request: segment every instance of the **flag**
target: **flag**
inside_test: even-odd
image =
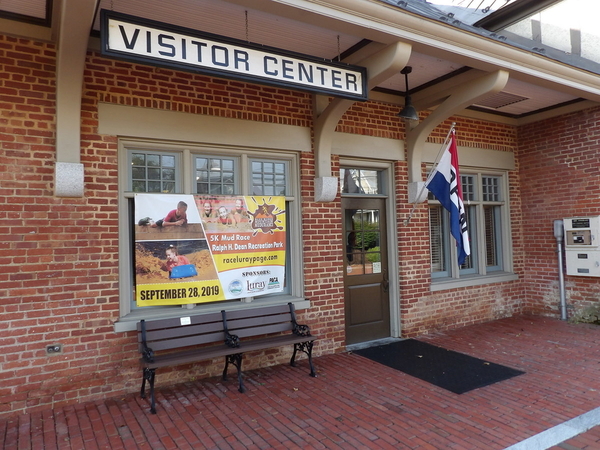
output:
[[[452,129],[449,143],[444,152],[438,164],[428,178],[426,185],[427,189],[433,194],[446,210],[450,211],[450,221],[451,233],[457,242],[458,252],[458,262],[459,266],[464,264],[466,256],[470,255],[470,248],[465,211],[463,201],[461,182],[459,173],[458,156],[455,133]]]

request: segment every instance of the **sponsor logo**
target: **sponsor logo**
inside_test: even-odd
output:
[[[247,281],[247,291],[250,293],[257,292],[261,292],[265,290],[266,284],[264,281],[256,282]]]
[[[278,279],[278,277],[273,277],[269,279],[269,283],[268,284],[267,289],[276,289],[280,288],[280,283]]]
[[[243,291],[243,285],[241,281],[239,280],[233,280],[229,285],[228,289],[231,294],[234,295],[238,295],[242,293]]]

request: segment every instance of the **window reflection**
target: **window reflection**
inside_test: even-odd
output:
[[[346,269],[348,275],[357,275],[375,273],[381,273],[381,249],[380,244],[381,240],[380,217],[380,211],[375,209],[360,209],[356,210],[346,210],[346,224],[352,227],[346,233],[346,260],[347,264]]]
[[[376,170],[371,170],[351,168],[343,168],[340,170],[341,186],[341,192],[344,194],[356,194],[367,195],[380,194],[382,193],[380,176],[381,172]]]

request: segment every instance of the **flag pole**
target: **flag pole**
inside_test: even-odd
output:
[[[408,225],[412,217],[417,206],[417,202],[423,193],[426,188],[427,183],[429,182],[432,174],[434,173],[443,152],[444,151],[451,134],[454,129],[455,131],[456,123],[457,122],[453,122],[442,145],[441,146],[439,151],[434,162],[434,165],[429,173],[426,180],[424,184],[419,191],[415,201],[407,219],[405,219],[404,224],[406,226]]]

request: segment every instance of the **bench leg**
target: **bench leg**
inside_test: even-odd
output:
[[[307,355],[310,368],[310,376],[316,377],[316,373],[312,361],[312,355],[313,341],[306,342],[294,344],[294,348],[290,363],[291,367],[296,367],[295,359],[298,351],[302,351]]]
[[[223,380],[226,381],[227,379],[227,370],[229,363],[233,364],[237,369],[239,386],[238,391],[243,394],[246,390],[243,381],[241,366],[242,366],[242,360],[243,354],[239,352],[238,354],[230,355],[226,356],[226,361],[225,368],[223,374]]]
[[[152,414],[156,414],[155,402],[154,389],[155,373],[155,369],[143,368],[143,378],[141,390],[141,398],[146,398],[145,387],[146,380],[149,382],[150,386],[151,406],[150,410]]]
[[[229,356],[225,356],[225,364],[224,369],[222,375],[222,381],[228,381],[228,377],[227,373],[230,360]]]

